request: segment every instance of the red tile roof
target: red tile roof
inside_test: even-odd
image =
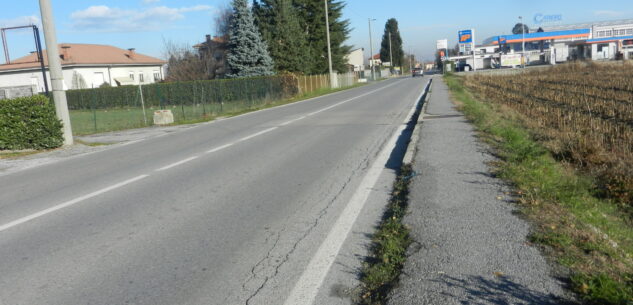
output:
[[[167,63],[163,60],[138,53],[133,51],[121,49],[116,47],[107,45],[85,44],[65,44],[59,44],[59,53],[62,58],[61,62],[63,66],[68,65],[133,65],[138,64],[143,65],[152,64],[161,65]],[[31,54],[11,61],[11,63],[0,65],[0,71],[22,69],[37,68],[41,66],[37,59],[37,53],[31,53]],[[49,65],[45,49],[43,55],[45,65]]]

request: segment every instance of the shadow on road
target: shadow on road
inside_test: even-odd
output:
[[[533,290],[521,284],[512,281],[509,277],[503,276],[492,278],[485,278],[481,276],[468,276],[465,278],[458,278],[450,276],[442,276],[442,278],[431,280],[433,282],[448,286],[450,290],[458,293],[443,292],[442,294],[449,298],[458,300],[462,304],[516,304],[561,305],[567,305],[578,304],[557,297],[551,294],[545,294],[541,292]]]

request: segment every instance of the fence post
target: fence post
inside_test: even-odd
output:
[[[94,127],[94,131],[97,132],[97,123],[96,108],[95,103],[94,88],[94,84],[93,84],[91,92],[91,104],[93,112],[93,119]]]
[[[147,119],[145,106],[143,94],[142,88],[142,84],[139,83],[139,90],[141,102],[142,109],[144,122],[145,126],[147,126]]]

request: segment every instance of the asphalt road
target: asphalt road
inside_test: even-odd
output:
[[[297,301],[313,292],[296,287],[298,282],[314,283],[314,277],[333,287],[339,277],[356,277],[340,268],[310,269],[317,255],[355,257],[353,247],[322,247],[323,242],[340,223],[339,215],[347,215],[345,207],[371,188],[387,190],[390,181],[366,179],[375,162],[383,171],[385,152],[391,153],[393,142],[426,83],[424,79],[397,79],[382,82],[299,103],[214,122],[178,132],[6,175],[0,177],[0,304],[64,304],[283,304],[292,293]],[[356,237],[356,227],[370,228],[374,220],[364,218],[361,210],[359,220],[366,222],[340,234],[347,244]],[[331,304],[327,297],[342,298],[328,293],[333,288],[324,286],[315,293],[316,304]],[[339,253],[321,253],[328,248],[343,250]],[[378,217],[380,208],[373,207],[372,214]]]

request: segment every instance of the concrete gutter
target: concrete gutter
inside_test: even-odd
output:
[[[418,111],[417,120],[415,124],[414,129],[405,154],[402,163],[405,164],[411,164],[413,161],[416,153],[416,149],[420,136],[419,136],[422,123],[427,106],[430,96],[429,92],[431,84],[433,79],[431,77],[425,87],[424,92],[420,101],[419,100],[420,105]]]

